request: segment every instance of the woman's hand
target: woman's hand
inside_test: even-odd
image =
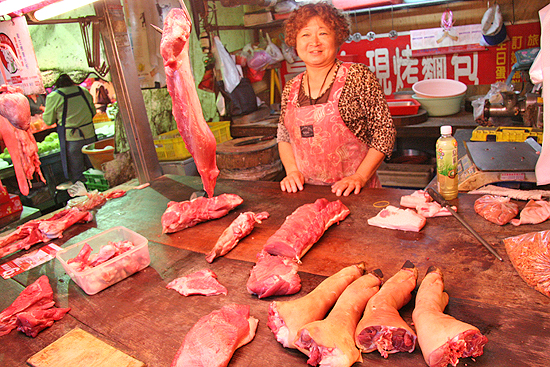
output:
[[[352,192],[355,194],[359,194],[362,188],[366,184],[367,180],[364,177],[357,173],[353,174],[353,175],[346,177],[339,181],[335,183],[331,186],[331,191],[337,195],[335,196],[349,196]]]
[[[285,191],[290,193],[294,193],[298,191],[302,191],[304,185],[305,179],[302,173],[296,170],[297,171],[290,171],[287,175],[280,183],[281,190],[284,192]]]

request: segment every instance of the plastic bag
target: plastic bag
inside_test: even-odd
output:
[[[285,59],[281,51],[271,40],[269,36],[270,35],[266,33],[266,37],[267,43],[266,51],[272,58],[271,64],[274,64],[279,62]]]
[[[231,56],[220,41],[219,37],[215,36],[214,38],[216,59],[219,63],[222,74],[222,78],[227,92],[231,93],[237,86],[240,82],[241,76],[237,68],[236,64]]]
[[[284,57],[287,62],[291,64],[299,60],[299,58],[294,48],[288,46],[284,41],[282,47],[282,52]]]
[[[248,61],[248,66],[251,68],[259,71],[265,69],[272,62],[272,58],[266,51],[262,50],[255,50],[254,52],[254,56],[250,59]]]
[[[246,76],[252,83],[262,81],[265,74],[265,70],[262,70],[258,71],[254,69],[250,68],[247,68],[247,74]]]

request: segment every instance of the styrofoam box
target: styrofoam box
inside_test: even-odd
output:
[[[60,262],[68,275],[78,285],[89,295],[93,295],[143,269],[150,264],[150,259],[148,247],[148,240],[139,234],[121,226],[117,226],[89,238],[57,252],[56,257]],[[75,258],[86,243],[93,249],[92,253],[98,253],[101,247],[108,244],[109,241],[116,242],[125,240],[129,241],[134,244],[134,248],[110,260],[95,267],[87,269],[83,271],[76,271],[71,265],[66,263],[71,259]]]

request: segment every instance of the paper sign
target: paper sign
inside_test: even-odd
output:
[[[45,90],[33,46],[25,17],[16,17],[9,21],[0,21],[0,84],[6,84],[21,87],[26,95],[33,94],[44,94]]]
[[[44,263],[54,258],[56,254],[62,248],[52,243],[28,254],[22,256],[16,259],[0,265],[0,274],[4,279],[8,279]]]
[[[411,50],[429,49],[456,46],[460,46],[474,44],[479,44],[481,37],[481,24],[474,24],[476,25],[471,25],[451,27],[449,30],[442,28],[435,28],[410,31],[410,42]]]

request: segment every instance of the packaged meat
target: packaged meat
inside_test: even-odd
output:
[[[287,348],[295,348],[294,343],[298,330],[303,326],[311,322],[323,319],[339,297],[349,284],[363,275],[365,271],[365,264],[362,263],[346,267],[325,279],[312,291],[303,297],[288,301],[275,301],[270,304],[267,324],[275,336],[278,342]]]
[[[259,320],[250,315],[250,306],[246,305],[230,304],[212,312],[198,320],[197,322],[186,335],[184,341],[174,357],[171,367],[186,367],[190,366],[201,367],[224,367],[228,365],[236,349],[250,342],[254,338]]]
[[[381,284],[381,279],[372,272],[353,281],[342,293],[326,318],[322,320],[314,321],[303,326],[298,332],[294,344],[297,348],[309,357],[308,364],[330,367],[350,367],[356,362],[362,362],[361,352],[356,346],[354,338],[356,328],[368,300],[377,293]]]
[[[508,255],[515,269],[526,283],[548,297],[550,297],[550,230],[534,232],[527,233],[517,236],[505,238],[503,241]]]
[[[218,196],[209,198],[202,197],[198,197],[190,201],[176,202],[172,201],[167,204],[167,208],[161,218],[163,233],[173,233],[196,225],[202,222],[220,218],[228,214],[233,209],[242,203],[243,199],[239,196],[234,194],[223,194]]]
[[[321,238],[324,233],[330,226],[343,220],[347,217],[350,212],[348,208],[339,200],[331,202],[324,198],[320,198],[311,204],[306,204],[299,207],[290,215],[285,220],[281,226],[266,242],[264,246],[264,250],[273,255],[277,255],[292,258],[298,260]]]
[[[448,365],[457,366],[459,358],[478,357],[483,354],[483,349],[488,340],[475,326],[458,320],[443,312],[448,303],[449,297],[444,290],[443,276],[441,270],[435,267],[430,267],[417,292],[414,310],[412,316],[417,334],[418,342],[427,365],[431,367],[439,367]]]
[[[150,259],[148,247],[148,240],[139,234],[121,226],[117,226],[93,236],[57,252],[56,257],[72,280],[89,295],[93,295],[106,288],[114,284],[147,267],[150,263]],[[98,253],[101,248],[109,242],[118,242],[120,241],[128,241],[134,244],[133,248],[94,267],[88,267],[80,271],[68,262],[71,259],[77,258],[83,247],[87,245],[91,247],[93,253]]]
[[[515,203],[510,201],[510,198],[496,195],[484,195],[477,199],[474,204],[474,209],[476,213],[480,215],[485,219],[493,223],[500,225],[506,224],[516,217],[519,212],[518,205]]]
[[[172,8],[164,20],[163,31],[160,46],[160,51],[163,58],[166,77],[167,88],[172,99],[172,111],[179,131],[187,148],[193,157],[202,180],[204,189],[211,199],[214,195],[214,190],[219,171],[216,162],[216,140],[204,118],[193,75],[191,68],[189,56],[189,38],[192,26],[191,18],[183,2],[180,1],[181,8]]]
[[[411,292],[415,289],[418,272],[417,268],[408,260],[399,271],[382,285],[379,292],[369,299],[362,317],[357,326],[355,333],[355,341],[358,347],[362,352],[367,353],[378,350],[383,357],[387,358],[389,354],[400,352],[413,352],[416,344],[416,335],[410,326],[400,317],[399,310],[411,300],[412,296]]]
[[[250,212],[246,212],[240,214],[223,232],[217,241],[213,249],[207,254],[206,258],[207,262],[212,263],[215,258],[222,256],[229,252],[237,245],[240,240],[250,234],[254,228],[254,225],[269,217],[267,212],[256,213]]]
[[[408,231],[419,232],[424,226],[426,222],[426,218],[411,209],[401,209],[391,205],[389,205],[381,210],[376,216],[367,220],[368,225],[377,226],[383,228],[394,229]]]
[[[227,295],[227,289],[222,285],[221,285],[217,279],[217,275],[210,269],[203,269],[175,279],[166,285],[166,288],[175,290],[183,296],[198,295],[210,296],[224,294],[222,295]]]
[[[301,280],[297,272],[298,265],[294,259],[272,255],[262,250],[257,256],[257,261],[250,273],[250,276],[247,282],[247,289],[249,293],[254,294],[261,298],[279,295],[290,295],[299,292],[301,288]]]

